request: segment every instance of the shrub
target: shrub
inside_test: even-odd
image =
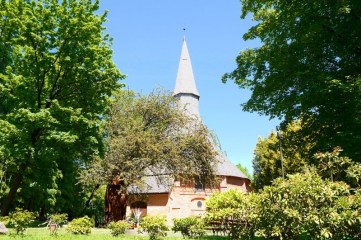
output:
[[[85,217],[74,219],[69,223],[66,229],[67,231],[72,233],[75,234],[88,234],[91,232],[91,228],[94,224],[94,222],[89,217],[85,216]]]
[[[151,240],[159,239],[165,236],[166,236],[166,231],[168,231],[167,223],[166,225],[167,220],[165,216],[145,216],[141,222],[140,225],[140,230],[138,231],[147,232]]]
[[[305,170],[304,172],[288,176],[286,180],[281,178],[274,180],[272,186],[267,186],[257,194],[254,193],[246,194],[232,190],[224,193],[214,194],[207,202],[207,211],[206,218],[209,223],[217,225],[226,230],[231,239],[252,239],[255,237],[262,239],[361,239],[361,194],[357,192],[353,194],[348,185],[342,182],[334,182],[322,179],[314,170]]]
[[[306,171],[306,173],[290,175],[287,180],[280,179],[276,179],[271,186],[264,188],[260,195],[259,218],[257,235],[266,238],[274,237],[287,239],[306,238],[314,239],[333,238],[336,234],[349,235],[343,230],[341,216],[343,210],[335,208],[337,200],[350,195],[350,190],[347,184],[340,182],[333,182],[328,180],[324,180],[314,171]]]
[[[176,219],[173,219],[174,225],[172,229],[175,232],[180,232],[185,239],[185,237],[196,238],[203,237],[205,234],[205,225],[203,219],[199,217],[193,216],[189,217]]]
[[[10,220],[9,216],[0,216],[0,222],[1,222],[6,226],[8,226],[10,224]]]
[[[224,232],[232,239],[244,238],[246,239],[254,235],[255,229],[254,222],[257,215],[258,207],[258,195],[253,193],[246,193],[236,190],[232,190],[222,193],[217,193],[207,200],[206,204],[207,206],[207,212],[205,219],[208,226],[215,230]]]
[[[60,226],[65,223],[66,223],[68,217],[69,216],[65,213],[61,214],[52,214],[49,218],[49,223],[51,222],[55,223],[59,226]]]
[[[130,226],[127,222],[123,221],[118,221],[116,222],[111,222],[108,224],[108,228],[110,229],[112,236],[116,237],[117,236],[121,234],[124,234],[126,229],[128,229]]]
[[[15,211],[10,213],[9,215],[10,223],[15,229],[17,235],[23,235],[25,231],[27,226],[32,222],[34,218],[34,214],[33,213],[22,209],[17,207]]]

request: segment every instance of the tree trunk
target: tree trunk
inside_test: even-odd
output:
[[[44,204],[40,209],[39,216],[38,215],[39,220],[44,221],[47,219],[46,216],[46,208]]]
[[[5,216],[9,213],[11,205],[13,202],[15,198],[16,194],[22,183],[23,179],[23,174],[28,166],[28,161],[30,156],[28,156],[24,158],[26,161],[24,163],[20,164],[19,170],[16,174],[14,181],[11,186],[10,190],[6,198],[2,201],[1,211],[0,215]],[[41,128],[37,128],[32,132],[31,136],[31,140],[32,146],[35,146],[39,139],[43,131],[43,129]]]
[[[105,222],[108,223],[112,221],[115,221],[124,220],[126,215],[126,194],[125,192],[120,190],[121,189],[121,185],[117,184],[115,185],[111,183],[110,182],[107,187],[105,195]]]
[[[21,163],[19,170],[16,175],[12,184],[9,192],[6,198],[3,200],[1,208],[1,215],[4,216],[8,215],[11,205],[15,198],[17,191],[21,185],[23,178],[23,173],[26,169],[27,167],[25,163],[23,163],[22,165]]]

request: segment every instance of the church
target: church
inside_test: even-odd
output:
[[[234,164],[232,164],[222,152],[218,151],[217,159],[219,163],[216,170],[216,174],[220,181],[216,186],[208,186],[196,181],[180,179],[169,179],[170,184],[160,183],[157,179],[158,176],[147,176],[145,180],[147,187],[144,191],[139,194],[144,197],[135,196],[129,199],[126,212],[129,218],[135,209],[141,212],[141,216],[148,215],[165,215],[170,225],[173,218],[182,218],[194,215],[199,215],[205,213],[206,208],[205,201],[208,198],[215,192],[224,192],[232,189],[236,189],[246,192],[250,192],[250,179],[243,174]],[[178,98],[181,105],[185,107],[186,111],[200,119],[199,110],[199,100],[200,96],[197,89],[194,77],[190,58],[185,37],[183,39],[181,54],[174,92],[174,97]]]

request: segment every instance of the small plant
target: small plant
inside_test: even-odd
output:
[[[130,226],[127,222],[123,221],[118,221],[116,222],[111,222],[108,224],[108,228],[110,229],[112,236],[116,237],[120,235],[120,234],[124,234],[126,229],[128,229]]]
[[[139,231],[143,232],[143,231],[148,233],[150,239],[153,240],[162,238],[162,237],[166,236],[166,231],[168,231],[167,223],[166,225],[167,220],[165,216],[145,216],[140,224],[140,229]]]
[[[74,219],[69,223],[66,229],[67,231],[72,233],[75,234],[87,234],[91,233],[91,227],[94,225],[92,219],[88,218],[90,217],[85,216],[85,217]]]
[[[137,209],[132,209],[132,214],[134,218],[134,222],[136,226],[137,229],[139,227],[140,219],[141,221],[141,216],[142,212],[141,212],[140,208],[135,208]]]
[[[176,219],[173,219],[174,223],[174,225],[172,229],[174,232],[180,232],[185,239],[187,237],[192,238],[199,238],[204,236],[206,232],[204,231],[205,225],[203,219],[199,217],[193,216],[189,217]]]
[[[1,222],[6,226],[8,226],[10,224],[10,220],[9,216],[0,216],[0,222]]]
[[[68,217],[66,213],[62,214],[56,214],[50,215],[50,216],[45,224],[47,224],[47,226],[51,234],[55,234],[56,236],[58,228],[62,226],[61,225],[67,222],[67,219]]]
[[[34,218],[34,214],[33,213],[26,210],[24,210],[20,208],[16,208],[16,210],[15,211],[10,213],[9,216],[10,220],[10,224],[14,227],[17,235],[23,235],[25,231],[27,226],[32,222]]]
[[[60,226],[66,223],[68,218],[68,215],[65,213],[61,214],[52,214],[49,218],[49,223],[52,222],[56,223],[59,227]]]

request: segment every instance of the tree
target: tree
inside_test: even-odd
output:
[[[253,178],[251,174],[250,174],[248,169],[241,164],[239,163],[235,166],[243,173],[251,180],[253,180]]]
[[[122,85],[118,82],[123,76],[112,61],[111,40],[105,32],[103,24],[106,19],[106,14],[98,15],[99,1],[83,0],[31,0],[27,1],[15,0],[0,0],[0,130],[0,160],[7,165],[5,176],[9,187],[1,204],[1,214],[6,215],[13,204],[19,189],[25,207],[42,212],[55,204],[55,197],[63,193],[58,184],[64,175],[74,180],[80,169],[87,165],[93,154],[101,154],[103,150],[103,137],[100,130],[111,94]],[[22,193],[27,191],[36,194],[37,201],[33,202]]]
[[[289,123],[286,129],[282,133],[282,139],[278,139],[276,132],[272,131],[270,135],[263,139],[259,138],[254,151],[253,165],[254,175],[253,187],[256,190],[262,189],[265,185],[270,185],[274,179],[282,176],[281,167],[281,160],[280,149],[282,152],[282,158],[285,174],[293,174],[301,171],[306,166],[312,164],[312,155],[310,154],[310,150],[313,146],[312,142],[302,136],[300,121]],[[281,141],[281,150],[280,148],[280,140]]]
[[[177,100],[172,95],[159,90],[157,90],[144,97],[128,91],[120,91],[114,99],[109,115],[109,119],[105,127],[105,132],[107,147],[107,151],[104,158],[95,159],[92,167],[86,170],[82,175],[82,182],[96,186],[103,183],[108,184],[108,194],[117,194],[117,203],[124,202],[129,190],[129,186],[138,186],[133,189],[146,189],[144,185],[145,176],[157,176],[159,181],[163,184],[169,184],[168,180],[179,177],[190,178],[198,177],[202,179],[212,181],[215,177],[216,155],[211,138],[206,128],[198,119],[188,115],[184,109],[180,109]],[[121,210],[111,209],[115,212],[109,212],[109,220],[120,220],[123,216],[114,215]],[[118,205],[117,208],[121,209],[125,213],[124,206]]]
[[[237,67],[234,71],[223,76],[223,81],[234,80],[236,84],[243,88],[248,88],[252,90],[252,96],[243,106],[244,110],[254,111],[274,117],[284,118],[283,127],[295,119],[302,119],[302,133],[316,143],[312,152],[329,150],[336,146],[342,146],[345,154],[356,161],[361,161],[361,149],[359,144],[361,140],[361,81],[361,49],[359,43],[361,39],[361,3],[357,0],[346,0],[324,1],[302,0],[280,1],[242,0],[242,19],[251,13],[256,24],[243,35],[244,40],[260,39],[262,44],[259,48],[242,50],[237,58]]]

